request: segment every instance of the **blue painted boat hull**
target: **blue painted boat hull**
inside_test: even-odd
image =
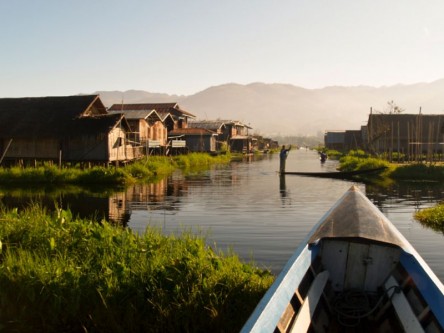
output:
[[[382,332],[393,331],[418,332],[444,332],[444,286],[417,252],[395,227],[356,187],[352,186],[323,217],[301,243],[245,324],[241,332],[290,332],[294,331],[327,332],[341,332],[351,327],[357,332],[363,331]],[[353,295],[354,304],[341,304],[350,301]],[[367,303],[366,308],[362,307],[363,303]]]

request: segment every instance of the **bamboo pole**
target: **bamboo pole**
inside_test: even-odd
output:
[[[14,139],[10,139],[0,159],[0,166],[4,158],[5,157],[8,150],[13,140]]]

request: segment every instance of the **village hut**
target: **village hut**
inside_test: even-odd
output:
[[[160,153],[165,147],[167,143],[167,129],[162,119],[155,109],[151,109],[144,104],[115,104],[108,109],[108,113],[113,114],[123,114],[131,127],[131,130],[128,134],[128,138],[134,146],[139,146],[143,148],[146,155],[155,152]]]
[[[189,151],[194,152],[216,152],[216,141],[217,133],[209,130],[196,128],[183,128],[181,129],[176,129],[169,132],[169,138],[175,138],[179,137],[186,142],[186,147]]]
[[[122,115],[108,115],[104,106],[98,95],[80,95],[76,96],[40,97],[10,98],[0,98],[0,163],[4,162],[13,163],[18,162],[43,161],[74,162],[90,162],[105,163],[132,160],[139,154],[126,144],[125,132],[129,130],[129,126]]]
[[[203,120],[193,121],[189,123],[189,128],[199,128],[211,131],[217,133],[217,149],[220,149],[222,144],[225,143],[229,146],[231,151],[236,152],[250,152],[253,148],[252,144],[257,140],[248,135],[248,130],[252,128],[239,121],[229,120],[219,120]]]
[[[143,107],[147,109],[154,110],[159,114],[162,119],[168,118],[169,115],[174,122],[169,122],[165,124],[168,132],[174,129],[183,128],[187,128],[189,120],[194,118],[196,116],[180,107],[178,103],[173,102],[171,103],[143,103]]]

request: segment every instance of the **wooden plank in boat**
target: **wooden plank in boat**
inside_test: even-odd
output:
[[[349,289],[364,290],[364,286],[366,274],[366,266],[363,260],[364,258],[368,258],[369,248],[369,244],[355,243],[351,242],[349,246],[347,262],[347,267],[345,277],[344,288]]]
[[[318,303],[322,295],[325,286],[328,280],[329,275],[328,271],[323,271],[317,275],[311,286],[302,306],[298,314],[295,322],[290,332],[292,333],[297,332],[306,332],[310,325],[315,311]]]
[[[344,286],[344,273],[346,269],[347,258],[348,254],[348,242],[335,240],[326,239],[323,241],[322,258],[322,263],[326,270],[330,271],[330,279],[332,283],[332,287],[334,291],[339,291],[343,290]]]
[[[411,333],[424,332],[424,330],[419,322],[402,290],[397,293],[393,287],[401,288],[393,276],[390,276],[385,284],[385,289],[388,290],[388,296],[391,297],[391,301],[399,319],[406,333]]]
[[[399,260],[399,257],[401,250],[400,248],[387,246],[383,245],[379,245],[371,244],[369,251],[369,256],[367,259],[367,272],[365,286],[365,290],[376,291],[383,283],[386,277],[381,274],[381,272],[389,272],[394,270]]]

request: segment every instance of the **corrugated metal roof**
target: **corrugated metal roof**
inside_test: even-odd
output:
[[[225,122],[224,121],[216,120],[214,121],[193,121],[189,123],[189,127],[194,128],[201,128],[216,131],[220,129],[225,126]]]
[[[177,129],[173,130],[168,133],[169,137],[171,135],[216,135],[218,134],[212,131],[200,128],[184,128],[182,129]]]
[[[151,111],[155,109],[150,106],[152,104],[141,103],[137,103],[139,104],[114,104],[107,110],[110,111]]]
[[[155,110],[129,110],[119,111],[109,110],[107,111],[111,114],[124,114],[126,119],[147,119],[150,117],[155,117],[161,120],[161,118]]]
[[[139,110],[156,110],[160,114],[169,113],[173,113],[173,115],[179,116],[183,115],[194,118],[196,116],[184,110],[176,103],[174,102],[172,103],[149,103],[127,104],[115,104],[110,107],[108,111],[121,111],[134,110],[132,111]]]
[[[236,126],[245,127],[249,129],[253,128],[247,125],[246,125],[239,121],[231,120],[221,120],[219,119],[215,120],[200,120],[188,122],[190,127],[199,128],[204,128],[213,130],[217,130],[223,126]]]

